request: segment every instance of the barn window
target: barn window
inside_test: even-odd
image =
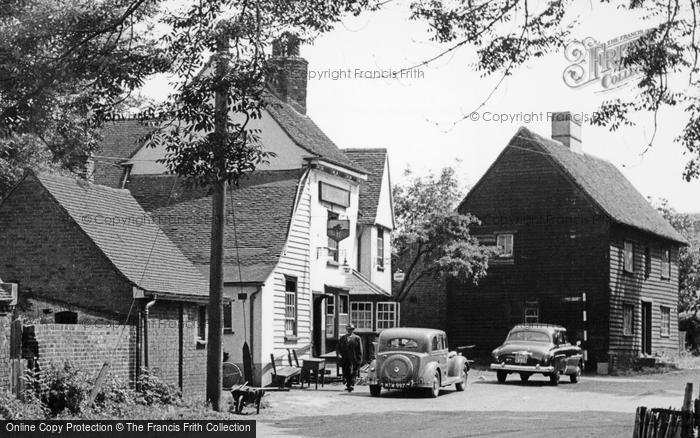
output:
[[[377,252],[376,261],[378,270],[384,270],[384,229],[380,227],[377,230],[377,242],[376,240],[377,248]]]
[[[671,269],[671,265],[670,250],[668,249],[662,249],[661,272],[661,278],[666,279],[670,278]]]
[[[663,337],[670,337],[670,308],[665,306],[660,306],[661,322],[661,331],[660,335]]]
[[[497,246],[499,253],[499,257],[504,258],[513,258],[513,234],[497,234]]]
[[[297,281],[296,277],[285,276],[285,336],[288,337],[297,335]]]
[[[645,278],[649,278],[652,269],[651,258],[650,248],[647,246],[645,248],[645,254],[644,258],[645,266]]]
[[[634,272],[634,246],[633,242],[629,241],[624,241],[624,271],[632,273]]]
[[[54,320],[56,324],[77,324],[77,313],[72,311],[62,311],[54,314]]]
[[[623,307],[623,335],[632,335],[634,332],[634,306],[626,303]]]
[[[351,322],[355,325],[356,329],[361,330],[372,330],[372,302],[351,302]]]
[[[539,323],[539,301],[527,301],[525,306],[524,319],[524,323]]]
[[[398,315],[396,302],[378,302],[377,305],[377,330],[385,329],[390,328],[397,326],[397,315]]]

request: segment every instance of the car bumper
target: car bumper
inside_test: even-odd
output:
[[[551,373],[555,370],[553,366],[530,366],[524,365],[502,364],[494,363],[490,365],[490,369],[494,371],[507,371],[520,372],[543,373]]]

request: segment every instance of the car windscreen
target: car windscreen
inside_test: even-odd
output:
[[[388,339],[385,343],[385,348],[391,349],[410,350],[414,350],[418,349],[419,343],[415,339],[405,338],[394,338]]]
[[[506,342],[538,342],[547,343],[552,342],[548,334],[540,331],[534,331],[522,330],[520,331],[511,332],[507,337]]]

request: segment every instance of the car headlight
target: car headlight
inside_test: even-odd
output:
[[[551,359],[551,355],[547,354],[544,354],[542,357],[542,363],[543,365],[547,365]]]
[[[499,349],[497,348],[492,351],[491,355],[494,360],[496,360],[498,359],[498,355]]]
[[[373,366],[371,366],[369,370],[373,372],[375,371],[375,367]]]

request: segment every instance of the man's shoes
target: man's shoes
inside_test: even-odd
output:
[[[353,387],[349,387],[348,390],[348,392],[351,392],[355,389]]]

